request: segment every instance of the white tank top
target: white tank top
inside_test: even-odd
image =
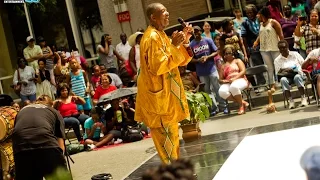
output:
[[[135,55],[136,67],[138,71],[140,67],[140,46],[141,45],[137,44],[135,46]]]
[[[278,46],[279,39],[277,34],[275,30],[272,26],[271,19],[269,19],[268,25],[264,26],[263,26],[261,22],[260,29],[260,51],[279,51]]]

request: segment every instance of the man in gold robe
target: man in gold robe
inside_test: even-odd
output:
[[[169,14],[166,8],[161,3],[153,3],[148,6],[146,11],[150,24],[143,36],[140,43],[140,60],[141,66],[137,81],[138,91],[136,102],[136,106],[135,119],[146,124],[150,129],[153,140],[159,155],[163,163],[167,164],[179,157],[179,139],[178,122],[189,117],[189,111],[183,86],[178,69],[179,66],[185,66],[192,60],[192,51],[189,46],[189,40],[193,30],[191,25],[187,24],[183,31],[175,31],[172,35],[171,39],[165,34],[164,29],[169,25]]]

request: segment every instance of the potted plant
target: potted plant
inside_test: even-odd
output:
[[[199,127],[200,120],[202,122],[203,122],[208,118],[210,117],[210,110],[212,106],[212,100],[207,93],[203,92],[197,92],[195,93],[186,91],[186,96],[190,113],[190,118],[184,120],[180,122],[183,132],[182,136],[185,142],[190,142],[199,139],[201,136],[201,131]]]

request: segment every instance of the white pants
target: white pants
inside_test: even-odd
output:
[[[223,84],[221,85],[219,90],[219,94],[221,98],[226,99],[230,96],[232,95],[233,96],[240,95],[242,90],[246,89],[248,86],[248,81],[243,78],[241,78],[234,81],[230,84]]]
[[[275,72],[274,61],[280,54],[280,52],[278,51],[262,51],[260,52],[264,62],[267,65],[268,69],[268,74],[270,79],[270,83],[273,84],[274,84],[277,79],[277,77],[275,73],[278,73],[276,72]]]

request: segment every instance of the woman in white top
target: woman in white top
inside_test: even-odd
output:
[[[112,39],[110,35],[109,37],[109,34],[104,34],[101,38],[101,42],[99,46],[97,47],[100,59],[100,64],[104,64],[106,66],[107,70],[107,72],[118,74],[118,69],[124,61],[124,59],[120,56],[111,43],[112,43]],[[114,60],[114,56],[118,57],[117,58],[117,61]]]
[[[279,40],[283,40],[284,39],[283,34],[281,27],[281,25],[275,20],[271,19],[270,14],[269,8],[265,6],[259,11],[257,16],[260,22],[260,28],[259,35],[253,46],[254,48],[258,47],[259,44],[260,46],[260,52],[265,64],[268,66],[268,75],[269,73],[271,91],[274,92],[275,90],[275,74],[274,61],[280,54],[278,47],[278,44]]]
[[[143,35],[144,34],[140,32],[136,32],[136,33],[130,36],[129,39],[129,43],[132,47],[130,51],[129,56],[130,65],[133,71],[134,76],[135,75],[138,74],[140,66],[140,42]]]
[[[19,58],[17,64],[18,62],[18,69],[15,71],[13,80],[13,84],[16,85],[21,85],[20,97],[22,102],[24,103],[27,101],[34,102],[36,99],[36,85],[35,83],[37,79],[35,77],[35,72],[33,68],[29,66],[26,66],[26,60],[23,58]]]

